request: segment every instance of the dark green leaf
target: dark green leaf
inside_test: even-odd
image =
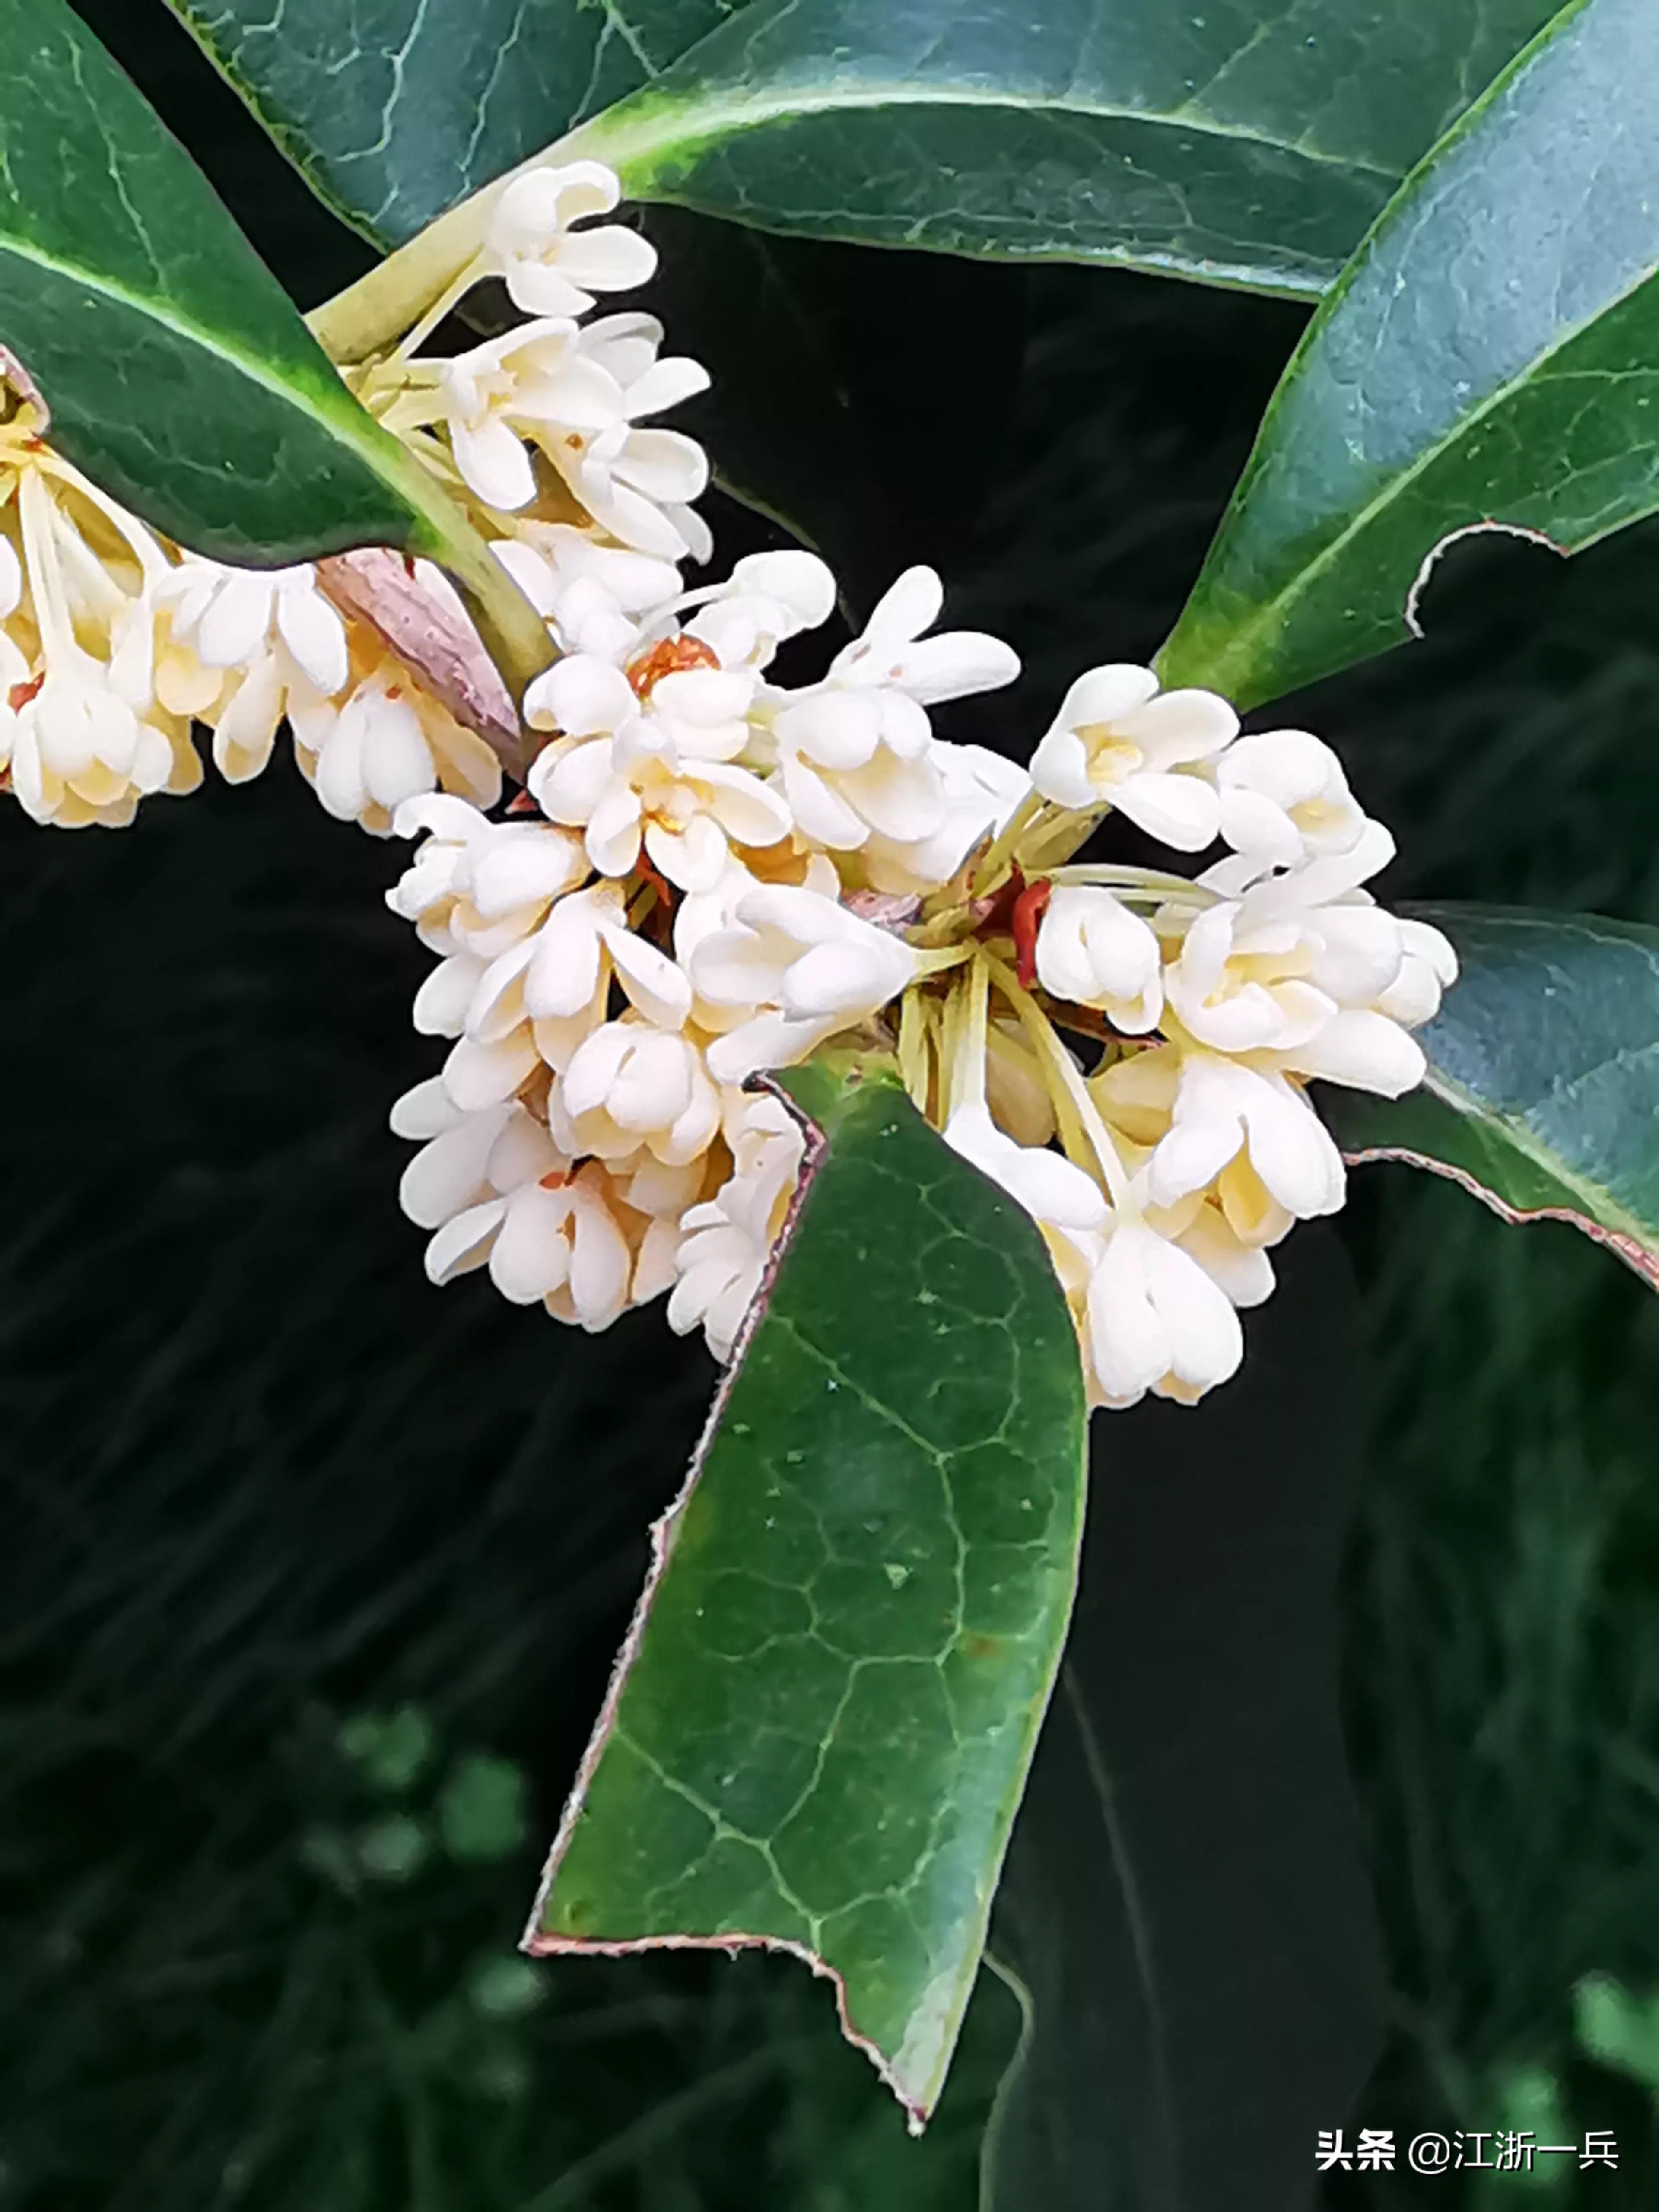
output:
[[[326,202],[381,246],[402,243],[474,191],[650,79],[733,13],[741,0],[168,0],[170,3]]]
[[[1056,1669],[1074,1587],[1084,1491],[1085,1413],[1076,1340],[1044,1246],[1026,1216],[940,1143],[878,1066],[837,1075],[815,1066],[786,1079],[827,1138],[764,1314],[726,1388],[685,1492],[657,1531],[657,1559],[553,1853],[530,1948],[546,1953],[677,1942],[790,1948],[837,1978],[844,2023],[919,2119],[934,2105],[973,1983],[1006,1840]]]
[[[428,551],[470,577],[476,548],[461,542],[441,490],[355,401],[191,161],[62,0],[0,0],[0,337],[33,374],[52,412],[52,441],[117,498],[192,549],[237,561],[276,563],[370,542]]]
[[[1437,1018],[1419,1034],[1431,1064],[1425,1089],[1395,1103],[1327,1090],[1322,1103],[1351,1159],[1405,1161],[1452,1177],[1509,1220],[1565,1219],[1608,1246],[1651,1284],[1659,1286],[1659,929],[1605,920],[1447,905],[1412,909],[1447,933],[1458,951],[1462,972]]]
[[[633,193],[781,230],[971,253],[1108,260],[1305,296],[1328,284],[1407,169],[1550,13],[1545,0],[1377,10],[1373,0],[1311,0],[1271,23],[1244,0],[1222,0],[1194,14],[1143,0],[1048,0],[1046,6],[940,0],[368,0],[349,11],[327,0],[172,0],[325,197],[380,243],[401,243],[449,206],[585,122],[579,146],[618,166]]]
[[[1028,2035],[988,2133],[983,2212],[1282,2212],[1310,2201],[1316,2130],[1343,2125],[1380,2039],[1377,1949],[1336,1709],[1336,1572],[1361,1455],[1363,1396],[1355,1371],[1358,1304],[1350,1272],[1329,1230],[1305,1229],[1280,1253],[1280,1290],[1249,1325],[1249,1352],[1242,1376],[1194,1411],[1156,1403],[1101,1418],[1079,1604],[1061,1678],[1014,1833],[993,1929],[992,1955],[1024,1991]]]
[[[1243,0],[1188,13],[1149,0],[1072,0],[968,7],[955,0],[758,0],[651,86],[584,128],[575,145],[617,166],[635,197],[674,202],[769,228],[957,252],[1119,263],[1272,291],[1314,295],[1328,284],[1407,167],[1548,14],[1539,0],[1509,0],[1492,14],[1468,6],[1380,11],[1368,0],[1316,0],[1270,22]]]
[[[1319,312],[1286,373],[1201,576],[1159,662],[1168,681],[1212,684],[1243,706],[1273,696],[1416,635],[1416,602],[1435,556],[1458,532],[1495,527],[1540,537],[1571,552],[1659,505],[1659,15],[1647,0],[1577,0],[1478,103],[1407,184]]]

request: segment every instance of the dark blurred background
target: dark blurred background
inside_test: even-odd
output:
[[[529,1968],[513,1946],[643,1565],[645,1523],[671,1497],[713,1382],[708,1361],[647,1313],[592,1340],[505,1305],[477,1278],[436,1294],[397,1206],[389,1102],[434,1064],[406,1011],[427,958],[380,902],[400,855],[327,819],[284,757],[258,786],[151,805],[127,835],[49,836],[4,810],[6,1106],[0,1222],[0,2204],[39,2212],[971,2212],[977,2141],[1010,2033],[1005,1999],[987,1990],[938,2123],[917,2146],[863,2062],[837,2042],[829,1995],[788,1961],[665,1958]],[[1652,2206],[1659,2190],[1659,1495],[1652,1434],[1659,1308],[1632,1277],[1564,1227],[1507,1231],[1452,1188],[1381,1167],[1359,1172],[1340,1231],[1364,1297],[1370,1438],[1343,1574],[1343,1701],[1392,1985],[1389,2048],[1353,2125],[1618,2132],[1619,2170],[1354,2181],[1333,2204]],[[723,381],[699,423],[728,472],[799,519],[838,560],[855,606],[912,558],[945,573],[952,619],[1010,636],[1026,659],[1021,686],[945,724],[1023,755],[1071,675],[1093,660],[1149,657],[1179,607],[1302,316],[1285,305],[1114,273],[979,266],[821,246],[768,246],[766,284],[732,282],[732,246],[691,217],[658,216],[670,334]],[[1516,900],[1659,921],[1659,532],[1642,526],[1567,565],[1507,541],[1459,549],[1428,599],[1429,641],[1328,684],[1292,711],[1339,743],[1361,796],[1400,838],[1389,894]],[[88,0],[80,9],[163,110],[296,297],[309,306],[367,264],[158,6]],[[729,501],[714,516],[726,558],[779,533]]]

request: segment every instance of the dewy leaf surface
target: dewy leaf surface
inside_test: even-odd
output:
[[[1286,2212],[1308,2205],[1316,2131],[1345,2124],[1380,2039],[1379,1948],[1339,1722],[1336,1576],[1364,1449],[1358,1297],[1335,1233],[1309,1224],[1274,1255],[1280,1285],[1268,1305],[1246,1317],[1249,1352],[1241,1375],[1194,1410],[1156,1401],[1100,1419],[1079,1595],[1064,1668],[1016,1827],[994,1921],[990,1955],[1023,1990],[1027,2034],[987,2135],[982,2212]]]
[[[381,244],[400,243],[453,204],[583,124],[576,146],[618,165],[632,193],[780,230],[971,253],[1109,260],[1304,295],[1328,284],[1406,170],[1550,14],[1546,0],[1454,0],[1379,10],[1371,0],[1300,0],[1267,22],[1252,0],[1219,0],[1199,12],[1137,0],[171,0],[326,198]]]
[[[0,340],[25,364],[52,409],[53,442],[118,499],[191,548],[234,560],[276,562],[371,541],[449,554],[439,499],[401,448],[356,404],[192,161],[63,0],[0,0]]]
[[[1462,906],[1413,908],[1444,931],[1458,950],[1462,973],[1436,1020],[1419,1034],[1431,1064],[1425,1090],[1395,1103],[1326,1089],[1322,1101],[1352,1160],[1403,1160],[1453,1177],[1510,1220],[1565,1219],[1607,1246],[1659,1288],[1659,929],[1609,921]]]
[[[786,1079],[827,1138],[765,1310],[722,1397],[684,1492],[656,1533],[656,1562],[562,1826],[527,1943],[536,1952],[623,1949],[653,1943],[787,1947],[836,1978],[843,2021],[919,2123],[935,2102],[972,1985],[1008,1832],[1059,1662],[1074,1589],[1084,1495],[1085,1418],[1075,1337],[1044,1246],[1027,1216],[943,1145],[886,1075],[836,1077],[815,1066]]]
[[[1659,16],[1650,0],[1577,0],[1459,124],[1401,190],[1320,311],[1286,371],[1208,560],[1159,664],[1168,682],[1208,684],[1244,706],[1273,697],[1414,635],[1417,599],[1437,550],[1460,532],[1492,526],[1543,538],[1565,552],[1577,550],[1659,506]]]

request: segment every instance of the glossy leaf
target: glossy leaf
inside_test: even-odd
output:
[[[167,0],[326,202],[381,246],[404,242],[441,214],[570,129],[646,82],[734,13],[742,0]]]
[[[1244,706],[1272,697],[1415,635],[1417,599],[1438,550],[1462,532],[1504,528],[1575,551],[1659,506],[1659,15],[1647,0],[1577,0],[1475,106],[1404,187],[1319,312],[1286,372],[1210,556],[1159,665],[1170,682],[1209,684]]]
[[[843,2022],[919,2122],[935,2103],[974,1979],[1006,1841],[1058,1663],[1073,1598],[1084,1492],[1085,1409],[1075,1337],[1044,1246],[1026,1215],[941,1144],[878,1064],[836,1074],[814,1066],[786,1079],[827,1138],[763,1316],[725,1389],[684,1492],[656,1531],[654,1565],[560,1832],[528,1943],[537,1952],[616,1950],[662,1943],[786,1948],[836,1979]]]
[[[239,561],[275,563],[371,541],[426,550],[469,572],[472,555],[458,551],[446,501],[404,450],[358,406],[194,164],[63,0],[0,0],[0,341],[24,363],[52,410],[53,441],[117,498],[192,549]]]
[[[1017,1825],[994,1922],[991,1955],[1024,1995],[1027,2033],[986,2138],[983,2212],[1281,2212],[1308,2202],[1316,2130],[1344,2125],[1380,2041],[1378,1946],[1337,1711],[1336,1576],[1364,1446],[1357,1295],[1336,1237],[1310,1225],[1274,1255],[1281,1283],[1273,1301],[1247,1318],[1249,1355],[1239,1377],[1194,1411],[1155,1402],[1100,1419],[1079,1602],[1062,1674]]]
[[[1452,0],[1437,8],[1378,11],[1371,0],[1314,0],[1271,23],[1244,0],[1176,12],[1153,0],[630,0],[627,7],[568,0],[368,0],[346,12],[333,0],[173,0],[173,3],[331,202],[381,243],[400,243],[456,201],[583,124],[577,146],[618,166],[631,192],[771,228],[978,254],[1106,260],[1303,295],[1328,284],[1408,167],[1550,13],[1545,0]]]
[[[1447,905],[1413,909],[1446,932],[1458,950],[1462,972],[1435,1022],[1419,1034],[1431,1062],[1425,1088],[1395,1103],[1326,1090],[1321,1101],[1352,1160],[1401,1160],[1450,1176],[1510,1221],[1565,1220],[1609,1247],[1651,1284],[1659,1288],[1659,929],[1600,919]]]
[[[1379,11],[1367,0],[1325,0],[1272,21],[1243,0],[1192,12],[1145,0],[1054,0],[1045,6],[908,0],[758,0],[653,86],[585,128],[576,143],[617,167],[631,192],[771,228],[957,252],[1119,263],[1272,291],[1315,295],[1330,282],[1405,170],[1547,13],[1537,0],[1509,0],[1491,16],[1475,7]]]

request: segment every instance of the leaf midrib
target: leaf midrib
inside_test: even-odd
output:
[[[1401,171],[1358,156],[1328,154],[1283,137],[1231,125],[1189,106],[1166,112],[1049,94],[1026,100],[960,86],[918,86],[902,80],[868,80],[855,88],[791,86],[773,88],[764,96],[700,103],[696,95],[665,95],[660,77],[600,115],[580,125],[562,143],[567,149],[580,138],[586,147],[608,144],[615,165],[720,136],[733,136],[793,117],[884,106],[974,106],[1141,124],[1151,128],[1192,131],[1209,137],[1266,147],[1319,166],[1398,184]],[[645,112],[637,121],[625,112],[636,102]],[[692,116],[700,118],[694,131],[679,128]]]

